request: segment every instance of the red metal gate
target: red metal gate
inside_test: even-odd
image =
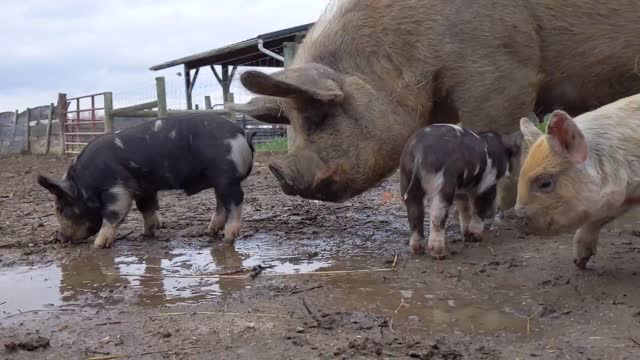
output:
[[[80,153],[87,144],[96,137],[105,133],[104,109],[104,103],[105,93],[94,94],[67,99],[66,109],[63,118],[63,131],[64,133],[63,142],[64,153],[76,154]]]

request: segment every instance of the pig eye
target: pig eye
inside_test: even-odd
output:
[[[544,192],[547,193],[552,191],[554,187],[554,181],[552,177],[547,175],[543,175],[538,177],[537,177],[534,182],[534,183],[536,187],[540,192]]]

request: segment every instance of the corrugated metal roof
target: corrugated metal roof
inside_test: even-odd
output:
[[[262,39],[266,48],[279,54],[282,53],[283,44],[288,41],[295,41],[297,37],[303,37],[314,23],[310,23],[257,36],[257,37],[216,49],[211,50],[170,61],[150,67],[150,70],[155,71],[164,69],[180,65],[185,65],[191,69],[204,66],[213,65],[261,66],[276,67],[282,67],[281,62],[262,53],[258,49],[258,40]]]

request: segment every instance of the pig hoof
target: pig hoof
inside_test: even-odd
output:
[[[430,249],[430,254],[433,259],[438,260],[442,260],[446,258],[447,257],[446,250],[442,249]]]
[[[574,259],[574,263],[579,269],[584,270],[586,269],[586,266],[588,262],[590,259],[590,257],[582,257],[580,258],[576,258]]]
[[[411,245],[411,250],[413,254],[424,254],[425,252],[425,246],[421,243],[414,244],[416,243],[412,244]]]
[[[473,242],[471,243],[481,242],[482,240],[482,235],[480,234],[469,233],[465,233],[464,236],[464,241],[467,242]]]
[[[413,233],[410,238],[410,245],[412,253],[417,254],[424,254],[425,252],[425,242],[424,238],[417,233]]]
[[[226,225],[224,232],[224,242],[227,243],[234,243],[237,238],[239,237],[240,233],[240,228],[241,228],[240,224],[233,223]]]
[[[438,243],[434,244],[429,244],[429,252],[432,258],[438,260],[444,259],[447,255],[447,251],[445,246],[444,243]]]
[[[216,237],[222,228],[213,227],[209,226],[207,229],[207,235],[210,237]]]

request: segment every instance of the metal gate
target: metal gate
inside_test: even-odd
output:
[[[63,143],[64,153],[69,154],[79,154],[87,144],[96,137],[105,133],[104,107],[105,99],[105,93],[99,93],[67,99],[66,107],[63,118]]]

